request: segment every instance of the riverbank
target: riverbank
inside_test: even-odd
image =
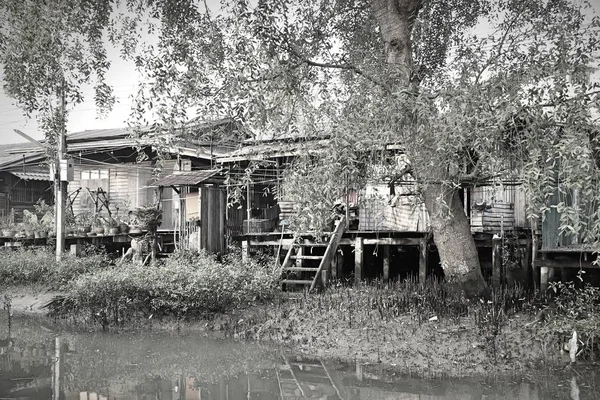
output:
[[[346,362],[380,366],[408,375],[428,378],[501,376],[518,376],[549,368],[563,368],[570,365],[569,353],[563,349],[569,338],[568,332],[579,322],[563,327],[566,321],[550,317],[540,320],[539,305],[533,307],[533,301],[516,292],[497,296],[488,303],[462,303],[455,295],[446,293],[446,298],[435,299],[434,294],[443,288],[432,286],[427,293],[406,283],[402,286],[363,285],[357,288],[335,287],[319,294],[280,294],[270,301],[224,313],[215,313],[205,319],[187,319],[168,317],[139,319],[107,328],[114,331],[148,330],[169,331],[190,335],[228,336],[240,340],[251,340],[291,348],[296,353]],[[3,291],[11,297],[13,313],[31,313],[44,314],[48,311],[43,306],[60,293],[42,289],[20,286]],[[587,363],[594,358],[595,344],[587,331],[581,345],[580,362]],[[54,322],[61,326],[77,326],[77,320],[61,317]],[[87,325],[78,327],[88,330],[99,330],[100,326]]]

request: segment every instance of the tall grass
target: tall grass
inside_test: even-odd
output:
[[[66,253],[60,262],[56,262],[55,252],[46,248],[25,249],[9,250],[0,252],[0,282],[5,285],[26,285],[37,284],[47,286],[52,289],[61,289],[66,284],[79,275],[106,268],[110,263],[108,256],[103,251],[87,249],[83,257],[76,257]]]
[[[70,317],[79,322],[100,324],[104,327],[111,325],[120,325],[143,318],[155,318],[168,316],[188,319],[198,317],[206,317],[214,313],[231,311],[237,308],[244,307],[269,299],[278,291],[280,271],[267,264],[254,262],[242,263],[237,255],[232,255],[219,262],[215,257],[204,252],[180,252],[152,266],[143,266],[132,264],[95,271],[81,275],[65,287],[67,295],[51,304],[52,313],[57,316]]]

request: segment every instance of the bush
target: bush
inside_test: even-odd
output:
[[[556,295],[553,302],[546,310],[547,316],[546,321],[536,333],[537,339],[541,342],[564,350],[566,343],[572,335],[573,331],[577,331],[581,352],[578,356],[582,359],[589,359],[593,360],[600,356],[600,348],[598,341],[600,334],[600,288],[587,285],[579,288],[575,282],[556,282],[551,284],[551,289]],[[583,282],[582,276],[578,279]]]
[[[103,270],[98,270],[82,275],[66,286],[68,296],[52,304],[52,312],[58,316],[72,316],[78,318],[80,322],[100,323],[105,326],[139,318],[170,316],[186,318],[208,315],[250,305],[272,298],[279,289],[280,270],[263,263],[252,262],[242,263],[239,256],[230,256],[219,262],[215,257],[204,252],[178,252],[165,260],[150,266],[143,266],[128,264]]]
[[[3,252],[0,258],[0,281],[8,285],[16,285],[39,284],[46,285],[53,289],[58,289],[79,275],[104,268],[111,262],[105,252],[87,250],[82,257],[76,257],[69,254],[64,255],[61,262],[57,262],[54,251],[45,248],[28,249],[24,248],[16,250]]]

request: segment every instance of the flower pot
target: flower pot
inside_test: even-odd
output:
[[[94,232],[87,232],[86,236],[87,235],[89,237],[95,237],[96,235],[96,233]]]
[[[142,233],[142,229],[140,227],[134,226],[132,228],[131,226],[129,233],[132,234],[140,234]]]
[[[98,235],[100,235],[104,234],[105,230],[104,227],[94,227],[93,232]]]
[[[112,235],[117,235],[121,232],[119,227],[112,227],[110,228],[109,229],[109,234]]]
[[[126,234],[129,233],[130,229],[129,225],[123,223],[119,225],[119,229],[120,233]]]
[[[6,230],[2,230],[2,236],[4,237],[11,238],[15,236],[17,232],[15,230],[7,229]]]
[[[91,226],[79,226],[77,230],[79,234],[81,234],[85,235],[90,232],[91,232],[92,229]]]

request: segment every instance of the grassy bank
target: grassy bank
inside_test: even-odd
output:
[[[66,253],[61,261],[57,263],[55,252],[47,248],[22,249],[3,251],[0,255],[0,282],[5,286],[29,286],[33,285],[45,287],[52,290],[60,290],[74,278],[84,274],[102,270],[108,267],[112,263],[107,254],[93,247],[87,247],[83,253],[83,257],[76,257]]]
[[[53,316],[67,318],[78,324],[94,326],[99,324],[105,329],[112,325],[123,326],[134,322],[151,318],[159,319],[167,317],[182,320],[189,320],[208,317],[216,313],[226,313],[239,308],[245,308],[272,298],[278,291],[279,270],[263,262],[254,262],[242,263],[238,254],[233,254],[221,260],[205,253],[188,252],[175,254],[168,258],[153,265],[142,266],[137,264],[113,266],[78,275],[70,282],[62,287],[66,295],[51,303],[49,307]]]
[[[387,285],[376,283],[354,287],[333,287],[320,294],[302,295],[288,298],[271,307],[255,311],[252,315],[236,316],[218,322],[218,326],[235,336],[282,343],[312,355],[337,358],[347,361],[359,360],[365,362],[392,366],[405,372],[428,377],[451,376],[470,376],[495,372],[511,374],[527,372],[542,366],[564,366],[569,364],[569,352],[564,347],[576,329],[579,339],[577,361],[586,363],[593,361],[600,355],[597,339],[600,317],[596,288],[575,289],[573,284],[558,288],[555,299],[535,297],[520,288],[497,290],[490,301],[471,301],[464,298],[461,293],[442,283],[432,281],[423,286],[411,280]]]
[[[512,373],[546,365],[569,365],[569,351],[566,345],[576,330],[579,362],[594,362],[600,354],[597,337],[600,332],[600,293],[596,287],[577,288],[575,284],[557,284],[551,287],[552,298],[532,294],[520,288],[496,290],[489,301],[468,300],[454,287],[435,280],[422,284],[410,280],[386,284],[375,282],[353,287],[334,285],[320,293],[281,293],[278,283],[280,272],[270,260],[241,263],[239,253],[220,260],[203,253],[179,253],[152,266],[114,265],[105,255],[95,254],[79,259],[66,258],[62,264],[56,264],[52,253],[13,252],[8,259],[0,260],[0,277],[16,284],[48,284],[66,293],[49,304],[50,313],[64,323],[92,329],[121,329],[151,325],[191,329],[212,329],[234,337],[268,341],[289,346],[308,354],[385,365],[422,376],[464,376],[484,374],[490,371]]]

